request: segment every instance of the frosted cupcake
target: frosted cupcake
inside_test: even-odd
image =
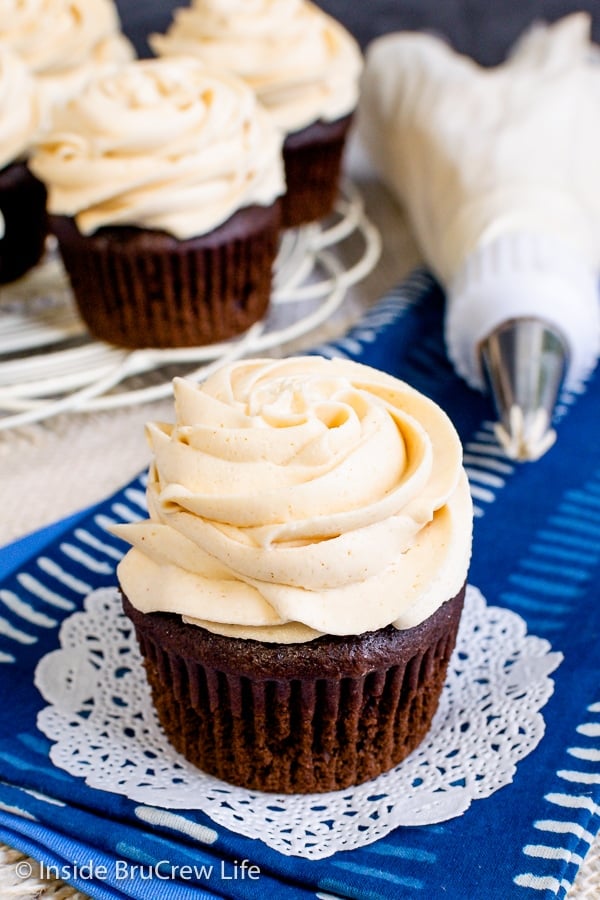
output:
[[[285,134],[284,153],[287,188],[282,207],[283,224],[288,228],[324,217],[332,210],[337,194],[344,145],[358,97],[358,82],[362,67],[362,57],[357,43],[339,23],[306,0],[193,0],[190,8],[177,8],[172,24],[164,35],[151,35],[149,42],[154,52],[160,56],[194,55],[210,64],[216,64],[232,70],[249,84]]]
[[[30,172],[27,163],[29,149],[37,133],[40,122],[38,98],[34,81],[24,64],[18,56],[0,44],[0,283],[10,282],[25,274],[42,256],[48,229],[45,186]]]
[[[0,44],[8,45],[20,56],[37,79],[45,125],[49,123],[54,108],[78,94],[90,78],[102,69],[131,60],[135,55],[132,45],[123,34],[116,6],[111,0],[4,0],[2,7],[3,14],[0,20]]]
[[[181,59],[135,61],[91,81],[80,95],[55,114],[54,128],[40,143],[30,164],[48,188],[52,224],[80,311],[92,334],[104,340],[129,347],[194,346],[238,335],[263,316],[270,300],[272,268],[278,245],[279,223],[278,198],[284,191],[281,135],[247,86],[236,77],[209,70],[197,60]]]
[[[402,761],[425,737],[438,703],[459,624],[471,547],[472,507],[458,437],[448,418],[432,401],[388,375],[349,361],[299,357],[280,361],[256,359],[226,366],[200,386],[178,379],[174,382],[176,424],[149,424],[148,435],[154,456],[148,487],[149,520],[115,528],[133,546],[117,568],[126,612],[135,626],[157,712],[168,738],[190,761],[219,778],[252,789],[280,792],[315,792],[339,789],[371,779]]]

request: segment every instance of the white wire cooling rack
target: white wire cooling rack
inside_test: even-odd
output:
[[[92,339],[78,314],[56,248],[50,248],[43,262],[24,278],[0,290],[0,430],[26,425],[61,413],[108,409],[136,402],[148,402],[169,395],[174,373],[200,381],[226,361],[272,350],[299,339],[327,321],[340,306],[350,287],[365,277],[376,265],[381,249],[380,234],[366,216],[360,194],[351,184],[344,184],[333,216],[324,222],[283,233],[274,272],[273,294],[268,315],[237,339],[205,346],[189,348],[126,350]]]

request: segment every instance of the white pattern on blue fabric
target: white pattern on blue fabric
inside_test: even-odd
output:
[[[13,766],[18,770],[38,772],[43,774],[45,778],[51,777],[62,782],[67,782],[70,780],[68,775],[61,770],[54,767],[48,767],[46,759],[41,760],[40,763],[34,763],[12,753],[6,752],[0,752],[0,759],[4,760]]]
[[[0,617],[0,633],[3,637],[8,638],[21,644],[32,644],[38,641],[36,637],[17,628],[3,617]]]
[[[125,496],[129,502],[139,507],[145,516],[147,507],[146,504],[146,498],[145,491],[133,488],[128,488],[125,492]]]
[[[75,604],[71,601],[66,599],[55,591],[51,590],[38,579],[25,572],[18,575],[18,580],[22,588],[31,595],[54,607],[67,611],[71,611],[75,608]]]
[[[577,727],[577,732],[583,735],[590,737],[600,737],[600,723],[585,723]]]
[[[87,529],[77,528],[74,533],[74,537],[83,544],[84,544],[115,561],[119,561],[122,556],[122,551],[107,543],[100,540],[96,537]]]
[[[533,823],[537,830],[556,837],[562,836],[565,841],[572,836],[588,845],[592,844],[597,827],[597,821],[587,828],[566,818],[539,819]],[[566,845],[528,844],[523,847],[524,855],[544,860],[548,863],[556,862],[579,867],[583,861],[583,855]],[[592,819],[600,817],[600,806],[588,797],[577,793],[572,794],[555,792],[550,792],[543,798],[549,803],[558,808],[555,813],[557,816],[559,810],[567,815],[569,810],[588,810]],[[514,880],[518,886],[540,890],[546,890],[550,882],[556,885],[556,891],[569,889],[570,883],[559,879],[550,873],[540,874],[525,872],[516,876]],[[600,775],[594,772],[564,769],[557,772],[557,776],[578,791],[583,786],[600,783]],[[567,748],[566,753],[572,757],[593,762],[600,758],[600,749],[576,746]],[[600,737],[600,723],[586,721],[577,726],[576,732],[591,739]],[[600,712],[600,704],[595,703],[588,706],[588,713]],[[595,751],[591,756],[589,750]]]
[[[437,855],[429,851],[420,848],[403,845],[401,846],[388,844],[384,838],[378,842],[367,846],[364,850],[369,854],[375,854],[388,856],[397,858],[408,859],[420,862],[436,863]]]
[[[115,567],[110,563],[96,559],[87,552],[71,543],[64,543],[60,545],[60,550],[75,563],[84,567],[94,573],[110,574]]]
[[[539,820],[534,823],[534,827],[538,830],[552,832],[558,834],[573,834],[579,839],[584,841],[591,845],[594,839],[594,835],[578,824],[573,822],[556,820]]]
[[[595,522],[595,495],[600,489],[600,479],[597,475],[580,489],[568,489],[558,504],[556,513],[549,516],[546,524],[536,532],[534,540],[516,570],[510,573],[508,580],[517,590],[504,591],[500,596],[504,603],[528,613],[530,627],[562,628],[562,621],[572,610],[590,582],[593,568],[600,560],[600,541],[595,541],[595,534],[600,531]],[[542,619],[541,624],[536,616]]]
[[[498,444],[493,429],[495,424],[486,420],[481,424],[481,428],[474,434],[472,439],[466,442],[463,460],[469,482],[474,503],[474,514],[477,519],[485,514],[485,507],[480,504],[490,504],[495,501],[497,492],[505,487],[507,478],[515,472],[515,466],[509,459],[504,451]]]
[[[507,591],[500,595],[503,602],[527,612],[530,627],[559,630],[593,577],[593,569],[600,560],[600,548],[594,538],[596,530],[595,498],[600,482],[597,476],[582,489],[567,489],[558,504],[558,514],[549,515],[547,524],[538,531],[526,555],[519,563],[520,570],[510,573],[508,580],[523,592]],[[582,767],[576,771],[571,767],[559,769],[555,775],[565,784],[566,792],[550,791],[545,796],[545,801],[562,810],[588,810],[591,817],[600,816],[600,806],[580,791],[587,786],[600,784],[600,774],[583,769],[586,762],[592,764],[600,758],[598,747],[578,746],[565,750],[568,755],[581,761]],[[580,824],[557,818],[534,823],[534,827],[556,836],[573,836],[589,844],[593,828],[583,829]],[[521,873],[515,878],[515,884],[529,889],[548,890],[551,882],[557,891],[568,890],[569,884],[548,871],[543,874],[529,872]],[[582,854],[569,846],[545,846],[536,855],[550,863],[554,862],[576,867],[582,863]],[[586,721],[576,726],[576,732],[591,741],[600,739],[600,722]],[[524,854],[531,856],[531,846],[541,846],[528,844],[523,849]],[[600,704],[593,704],[588,711],[600,711]]]
[[[163,809],[146,806],[136,806],[135,811],[136,816],[142,821],[150,824],[155,827],[162,827],[171,829],[187,835],[202,843],[213,844],[218,838],[218,832],[214,829],[193,822],[181,815],[171,813]]]
[[[515,883],[520,887],[532,889],[540,891],[549,891],[558,896],[559,891],[567,892],[571,885],[570,882],[564,879],[562,881],[552,877],[539,877],[529,873],[517,876]]]
[[[113,582],[115,563],[121,558],[123,550],[119,542],[107,529],[117,521],[100,514],[95,519],[95,524],[106,533],[106,540],[91,533],[90,528],[76,528],[67,540],[63,540],[53,551],[53,556],[43,555],[37,559],[34,571],[17,572],[18,593],[14,590],[0,590],[0,606],[5,610],[5,615],[0,616],[0,637],[4,640],[24,646],[35,644],[39,638],[37,634],[31,632],[31,626],[40,630],[55,628],[61,623],[39,608],[39,604],[46,604],[54,609],[69,612],[75,609],[80,596],[91,592],[90,582],[102,575]],[[140,519],[145,512],[145,495],[143,488],[146,478],[145,472],[124,491],[124,496],[141,508],[138,513],[121,503],[114,504],[114,508],[119,512],[127,510],[130,520]],[[12,653],[0,649],[0,663],[15,664],[17,657]],[[21,627],[21,620],[29,625],[26,630]],[[77,600],[70,599],[74,593]]]
[[[596,816],[600,816],[600,806],[587,796],[567,794],[555,792],[546,795],[545,799],[552,803],[562,807],[574,809],[584,809]]]
[[[128,506],[121,502],[112,505],[112,510],[117,517],[118,520],[124,522],[134,522],[139,520],[141,516],[140,510],[133,510]]]
[[[582,784],[600,784],[600,774],[582,772],[571,770],[558,770],[557,775],[561,778],[570,782]]]
[[[31,624],[44,628],[51,628],[57,626],[57,620],[50,617],[44,613],[35,609],[31,605],[20,598],[13,591],[0,590],[0,601],[10,612]]]
[[[561,860],[570,863],[574,863],[580,866],[583,860],[579,854],[575,854],[566,849],[553,847],[541,844],[537,845],[526,845],[523,849],[523,853],[527,856],[549,860]]]
[[[576,758],[593,762],[600,762],[600,749],[574,747],[568,748],[567,752],[571,755]]]
[[[0,802],[0,810],[11,813],[11,814],[34,821],[36,821],[35,817],[31,814],[22,808]]]
[[[67,571],[60,565],[56,561],[45,556],[41,556],[38,560],[38,565],[45,574],[64,585],[71,590],[84,596],[92,590],[90,583],[83,581]]]
[[[66,807],[67,804],[53,797],[47,795],[35,790],[23,788],[20,788],[24,793],[34,798],[35,799],[54,806],[62,807]]]
[[[384,879],[387,884],[395,884],[405,888],[423,890],[427,885],[419,879],[408,877],[396,876],[388,871],[374,870],[373,874],[380,879]],[[342,896],[347,896],[348,883],[341,878],[328,877],[319,881],[318,885],[320,889],[339,891]],[[367,889],[362,881],[360,896],[360,900],[382,900],[382,888]],[[339,864],[341,868],[352,871],[364,878],[366,877],[365,867],[355,866],[351,863]]]

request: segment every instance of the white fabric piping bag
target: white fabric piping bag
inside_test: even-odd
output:
[[[538,459],[555,441],[551,423],[561,387],[577,392],[596,365],[600,346],[600,163],[600,49],[590,41],[590,17],[577,12],[552,25],[536,25],[518,42],[505,64],[487,69],[459,54],[436,36],[407,32],[390,34],[375,40],[367,50],[358,115],[358,134],[380,177],[404,207],[423,256],[447,293],[445,335],[448,353],[458,373],[474,388],[491,390],[498,414],[497,437],[509,456],[523,460]]]

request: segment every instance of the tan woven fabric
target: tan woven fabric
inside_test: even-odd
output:
[[[4,900],[87,900],[87,896],[68,885],[54,879],[48,880],[41,875],[39,863],[27,856],[4,845],[0,845],[0,897]]]

